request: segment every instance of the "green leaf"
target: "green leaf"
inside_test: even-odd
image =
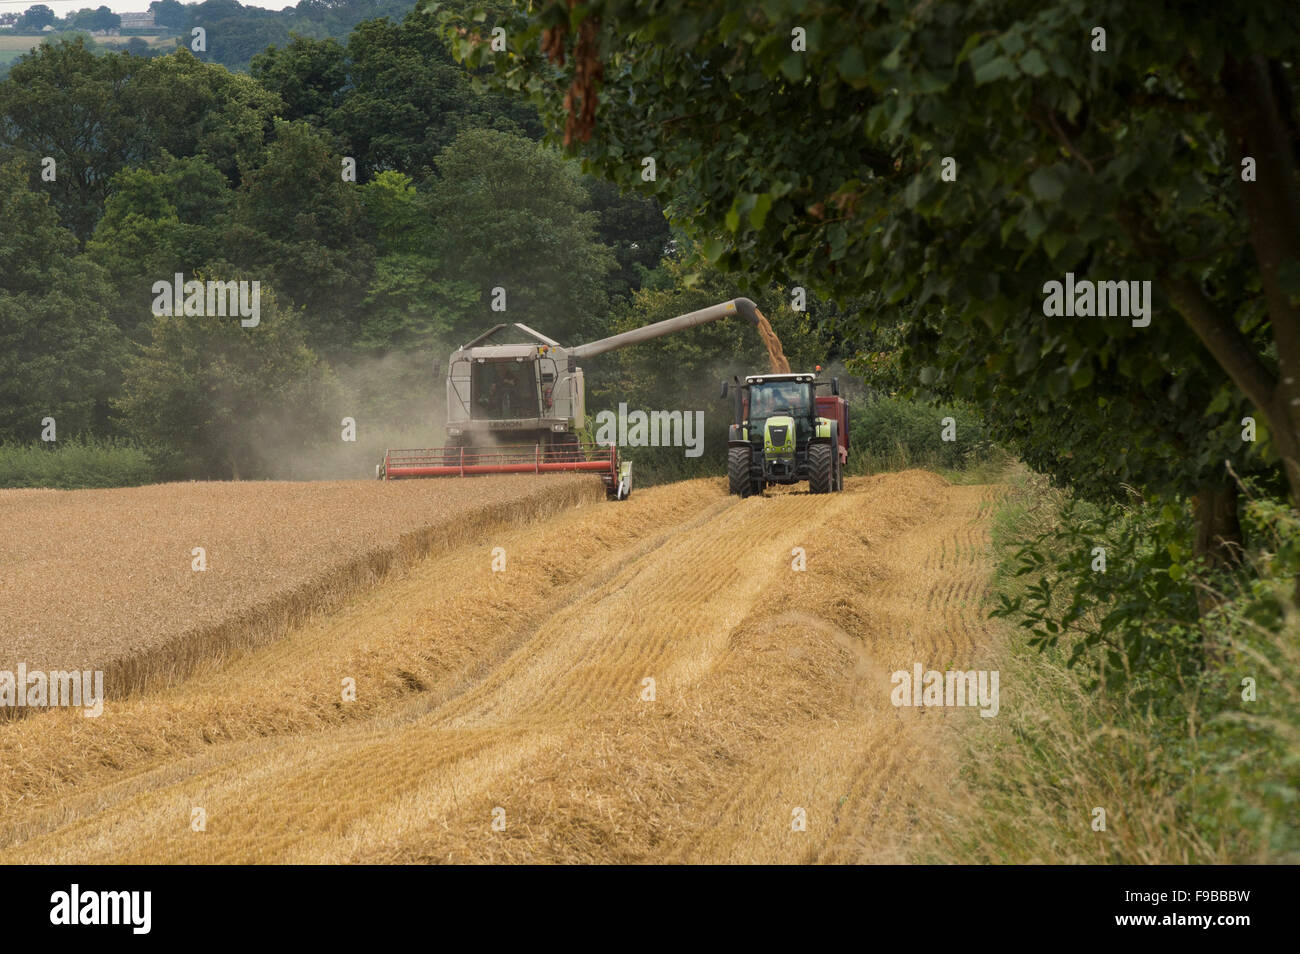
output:
[[[828,73],[824,78],[819,89],[819,103],[823,109],[828,110],[833,109],[836,101],[837,93],[837,85],[833,77]]]
[[[1029,177],[1028,184],[1035,197],[1044,202],[1057,202],[1064,193],[1065,186],[1059,165],[1037,168]]]
[[[1068,240],[1068,234],[1060,231],[1052,231],[1045,234],[1041,241],[1042,247],[1047,253],[1049,257],[1055,259]]]
[[[974,74],[976,85],[983,85],[997,80],[1016,76],[1015,66],[1007,56],[998,56],[976,69]]]
[[[967,37],[954,62],[954,65],[959,65],[971,56],[973,50],[981,44],[983,38],[980,34],[976,33]]]
[[[1031,206],[1024,215],[1021,223],[1024,233],[1031,242],[1036,241],[1046,228],[1046,220],[1036,206]]]
[[[1300,304],[1300,263],[1293,259],[1286,259],[1279,265],[1277,273],[1278,284],[1282,291],[1287,294],[1293,304]]]
[[[756,196],[753,208],[750,213],[750,219],[751,223],[755,229],[761,230],[765,222],[767,216],[772,206],[773,198],[770,193],[764,193]]]
[[[726,250],[726,246],[723,241],[715,237],[710,236],[701,243],[701,252],[705,258],[711,261],[717,261]]]
[[[1048,70],[1047,64],[1041,53],[1037,49],[1032,49],[1019,59],[1018,66],[1022,72],[1033,77],[1040,77],[1046,74]]]
[[[852,84],[867,79],[867,66],[861,48],[856,45],[848,45],[842,51],[838,61],[838,68],[840,76],[847,82]]]
[[[792,81],[798,81],[803,79],[804,75],[804,53],[796,52],[792,52],[782,60],[780,67],[782,74]]]

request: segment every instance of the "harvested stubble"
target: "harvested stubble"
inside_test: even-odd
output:
[[[330,611],[358,589],[436,549],[459,544],[495,526],[522,523],[604,495],[600,483],[587,476],[522,475],[439,481],[411,481],[176,483],[124,489],[76,491],[26,490],[0,492],[0,670],[103,669],[108,699],[182,680],[202,664],[272,640],[311,614]],[[204,547],[208,569],[194,571],[192,550]]]
[[[3,728],[0,768],[0,862],[155,862],[626,861],[753,862],[899,860],[907,855],[920,805],[939,800],[954,783],[957,763],[945,736],[986,723],[977,713],[893,708],[889,673],[914,663],[974,665],[991,639],[980,604],[988,570],[983,540],[995,487],[949,486],[935,475],[910,472],[849,480],[842,495],[773,492],[740,502],[717,479],[646,488],[622,506],[579,508],[443,552],[223,669],[112,707],[94,721],[64,711]],[[491,573],[485,550],[498,544],[511,556],[507,573]],[[339,706],[339,676],[356,676],[358,702]],[[208,812],[209,829],[198,836],[187,826],[192,805]],[[488,828],[497,805],[509,814],[505,832]],[[807,569],[791,572],[795,546],[806,548]],[[790,828],[793,808],[806,810],[807,831]],[[642,696],[646,676],[658,684],[653,703]]]

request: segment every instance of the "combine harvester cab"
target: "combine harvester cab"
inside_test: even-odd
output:
[[[757,325],[759,312],[751,299],[739,298],[570,349],[522,323],[497,325],[451,354],[446,375],[446,444],[440,447],[387,451],[383,462],[376,467],[376,476],[384,480],[423,477],[454,477],[507,473],[588,472],[601,475],[609,499],[626,499],[632,489],[631,462],[621,460],[616,445],[597,444],[586,431],[585,384],[579,360],[735,315]]]
[[[747,375],[743,383],[722,381],[721,397],[734,396],[734,413],[728,441],[728,492],[743,497],[761,494],[766,487],[775,484],[792,484],[807,480],[812,494],[843,491],[843,470],[849,456],[849,413],[846,401],[839,396],[838,381],[818,382],[812,373]],[[828,386],[832,394],[818,396],[815,389]]]

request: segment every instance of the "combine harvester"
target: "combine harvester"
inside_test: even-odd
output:
[[[624,499],[631,493],[631,463],[620,459],[617,446],[598,444],[587,434],[583,370],[576,363],[600,354],[736,315],[758,326],[762,314],[749,298],[739,298],[569,349],[521,323],[498,325],[451,354],[446,377],[447,429],[446,446],[420,449],[388,450],[375,476],[390,479],[517,473],[588,472],[601,475],[609,499]],[[490,343],[508,336],[522,337],[521,343]]]

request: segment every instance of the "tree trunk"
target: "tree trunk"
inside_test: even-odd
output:
[[[1238,565],[1243,554],[1241,529],[1238,514],[1238,491],[1234,483],[1204,486],[1193,495],[1193,509],[1195,525],[1194,553],[1213,571],[1230,569]],[[1198,588],[1197,600],[1200,615],[1203,619],[1217,604],[1210,593]]]
[[[1277,386],[1267,401],[1256,401],[1267,415],[1295,502],[1300,507],[1300,309],[1294,304],[1282,278],[1282,270],[1288,261],[1300,261],[1300,186],[1297,182],[1297,155],[1291,131],[1297,122],[1288,95],[1279,96],[1268,62],[1258,56],[1239,61],[1229,59],[1223,73],[1231,104],[1224,114],[1227,131],[1241,156],[1252,156],[1257,162],[1257,182],[1238,182],[1260,277],[1278,358]]]
[[[1238,493],[1235,484],[1226,484],[1204,486],[1196,492],[1193,498],[1195,521],[1195,555],[1205,558],[1211,569],[1229,569],[1239,564],[1242,553],[1242,539],[1237,507]]]

